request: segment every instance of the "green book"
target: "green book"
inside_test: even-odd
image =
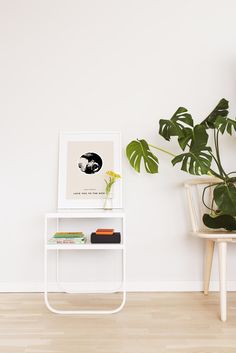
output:
[[[83,232],[56,232],[53,237],[56,238],[80,238],[84,237],[84,236]]]

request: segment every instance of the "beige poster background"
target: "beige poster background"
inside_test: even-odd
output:
[[[106,171],[113,170],[114,166],[114,150],[112,141],[69,141],[67,148],[67,190],[66,195],[67,199],[95,199],[104,198],[105,194],[105,182],[104,180]],[[97,153],[101,158],[103,162],[102,168],[98,172],[94,174],[84,174],[78,166],[79,160],[82,155],[89,152]]]

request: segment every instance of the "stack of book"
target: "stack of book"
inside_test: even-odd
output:
[[[83,232],[56,232],[50,240],[49,238],[49,244],[83,244],[86,242],[86,238]]]
[[[91,233],[91,243],[120,243],[121,241],[121,236],[120,232],[115,232],[114,229],[106,229],[102,228],[104,229],[97,229],[96,232]]]

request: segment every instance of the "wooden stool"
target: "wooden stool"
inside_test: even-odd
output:
[[[203,205],[202,198],[202,192],[205,186],[219,182],[219,179],[208,178],[204,179],[198,178],[185,183],[192,227],[192,235],[205,239],[206,243],[204,274],[204,294],[208,295],[209,286],[211,274],[212,262],[215,244],[216,242],[218,246],[219,278],[220,290],[220,316],[222,321],[226,321],[227,317],[227,283],[226,276],[227,244],[236,241],[236,231],[232,232],[224,230],[211,230],[205,226],[202,221],[202,217],[204,213],[209,213],[209,210]],[[213,188],[207,188],[208,192],[206,194],[206,199],[211,200]]]

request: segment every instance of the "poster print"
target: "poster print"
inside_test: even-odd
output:
[[[105,193],[105,181],[104,183],[105,173],[109,170],[114,170],[121,175],[121,137],[119,132],[80,132],[78,133],[61,133],[60,138],[59,163],[58,203],[58,208],[79,208],[103,208]],[[114,185],[113,194],[113,204],[114,208],[122,208],[122,189],[121,182]]]
[[[104,180],[105,171],[114,169],[113,161],[114,159],[113,141],[91,141],[87,142],[83,141],[72,141],[68,142],[67,173],[67,199],[97,199],[105,197]]]

